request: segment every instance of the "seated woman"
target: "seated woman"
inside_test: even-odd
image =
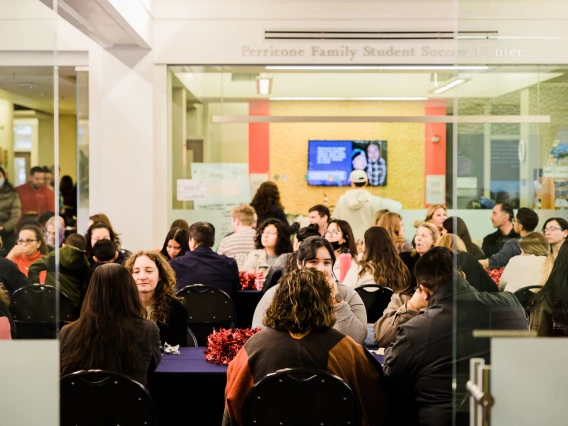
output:
[[[289,226],[278,219],[270,218],[261,223],[257,228],[257,232],[255,238],[255,249],[249,253],[247,260],[243,269],[248,272],[262,272],[266,275],[269,269],[280,255],[293,252],[290,240]]]
[[[543,288],[535,296],[531,303],[530,322],[530,329],[536,331],[539,337],[568,337],[568,245],[564,243],[561,247],[551,272]]]
[[[88,226],[89,227],[95,223],[100,222],[104,223],[110,229],[113,236],[112,240],[115,244],[119,252],[121,251],[121,242],[118,233],[114,229],[107,215],[103,213],[99,213],[89,217]]]
[[[330,222],[324,236],[330,243],[334,251],[336,260],[343,253],[347,253],[351,254],[352,258],[350,269],[358,266],[358,252],[355,238],[351,227],[347,221],[336,219]],[[340,262],[336,261],[333,267],[333,274],[336,279],[340,279]],[[348,271],[344,273],[347,274]]]
[[[8,253],[7,258],[15,263],[23,274],[27,277],[30,266],[48,252],[47,245],[44,240],[41,231],[37,226],[31,225],[23,225],[20,229],[18,236],[17,245]],[[43,271],[39,276],[40,283],[45,283],[46,275],[46,271]]]
[[[126,259],[124,253],[120,251],[119,247],[116,243],[117,237],[112,228],[103,222],[95,222],[89,227],[85,237],[87,244],[86,255],[92,267],[96,262],[93,258],[93,247],[97,241],[104,239],[112,241],[115,243],[118,253],[117,258],[113,261],[116,263],[123,264]]]
[[[388,232],[396,249],[399,254],[403,252],[409,252],[413,251],[413,247],[410,241],[406,240],[405,235],[404,221],[401,215],[397,213],[388,212],[380,218],[376,226],[381,226]]]
[[[558,254],[561,247],[568,237],[568,221],[562,218],[554,217],[556,218],[551,218],[546,221],[543,226],[542,231],[550,245],[552,253],[555,259]]]
[[[11,314],[9,309],[10,303],[10,299],[8,291],[4,287],[0,282],[0,340],[11,340],[16,337],[16,325]]]
[[[441,234],[445,233],[443,225],[444,222],[447,218],[447,211],[445,205],[433,205],[428,208],[424,222],[433,224],[438,230]]]
[[[421,296],[414,291],[416,287],[416,279],[414,273],[414,267],[419,258],[430,249],[432,248],[440,237],[438,230],[433,224],[425,222],[419,225],[415,238],[416,248],[414,252],[404,252],[400,254],[401,258],[409,270],[411,276],[409,289],[393,294],[389,304],[385,310],[382,317],[374,324],[374,339],[380,347],[387,347],[394,343],[398,326],[417,316],[422,309],[415,308],[419,304],[412,301],[414,297],[418,303]]]
[[[436,245],[448,248],[454,253],[456,254],[457,265],[465,275],[465,278],[471,286],[475,288],[479,291],[498,292],[498,288],[485,269],[473,255],[469,254],[463,241],[457,236],[453,234],[447,233],[438,240]]]
[[[368,229],[364,234],[365,249],[358,266],[349,270],[343,284],[354,288],[367,284],[376,284],[391,288],[396,293],[407,290],[410,283],[410,272],[398,254],[388,233],[384,228],[376,226]]]
[[[311,236],[320,236],[318,224],[311,224],[306,227],[299,229],[294,238],[293,249],[293,253],[285,253],[279,256],[272,266],[269,270],[262,289],[264,293],[279,282],[278,281],[287,270],[288,269],[288,265],[292,260],[295,266],[295,254],[303,240]]]
[[[184,304],[175,297],[176,280],[174,271],[162,255],[154,251],[140,251],[131,255],[124,265],[135,281],[142,306],[146,309],[149,319],[156,323],[160,331],[160,340],[162,344],[166,342],[171,345],[188,346],[188,312]]]
[[[55,249],[56,241],[56,233],[59,233],[59,248],[65,239],[65,227],[66,227],[64,218],[60,216],[52,216],[46,223],[44,230],[44,237],[50,252]],[[55,229],[57,224],[57,230]],[[58,222],[56,225],[56,221]]]
[[[464,221],[459,217],[448,217],[443,223],[443,227],[446,232],[451,233],[458,236],[462,240],[465,245],[467,252],[474,256],[478,260],[486,258],[481,248],[472,241],[469,231]]]
[[[267,375],[280,369],[301,367],[320,369],[336,375],[347,383],[359,399],[362,411],[363,425],[383,425],[386,416],[387,404],[381,381],[382,369],[364,348],[333,328],[335,321],[336,301],[332,296],[335,291],[335,284],[330,282],[329,275],[309,267],[285,274],[264,315],[263,323],[268,327],[256,334],[248,340],[228,367],[227,376],[225,411],[223,418],[223,425],[242,425],[242,410],[245,399],[252,386]],[[308,266],[316,263],[313,259],[304,263]],[[329,254],[326,254],[326,262],[330,262]]]
[[[174,258],[184,256],[189,249],[189,234],[185,229],[173,227],[168,233],[165,239],[163,246],[160,251],[167,261],[169,261]]]
[[[334,298],[334,312],[336,316],[336,321],[334,328],[361,344],[365,342],[367,331],[366,323],[367,319],[366,311],[362,300],[354,289],[337,283],[332,277],[333,265],[336,261],[334,252],[329,242],[321,237],[309,237],[302,242],[298,250],[296,264],[298,269],[313,268],[323,271],[328,278],[330,291]],[[280,285],[276,285],[266,292],[256,307],[251,327],[264,327],[262,320],[268,307],[271,303]]]
[[[514,292],[524,287],[537,285],[541,286],[545,284],[552,270],[555,260],[551,252],[549,244],[545,236],[537,232],[533,232],[528,234],[519,241],[519,246],[521,250],[521,255],[512,257],[504,270],[500,280],[499,291],[505,291]]]
[[[90,282],[81,310],[80,318],[70,324],[63,327],[60,334],[60,371],[62,376],[79,370],[96,369],[108,370],[126,375],[146,386],[148,373],[154,371],[161,360],[159,330],[153,322],[146,319],[146,313],[141,304],[134,280],[125,268],[116,264],[105,264],[96,269]]]

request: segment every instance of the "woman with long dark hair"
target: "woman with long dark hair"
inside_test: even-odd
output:
[[[85,233],[85,238],[87,243],[86,252],[87,257],[92,266],[96,263],[93,259],[93,247],[98,240],[105,239],[112,241],[116,243],[117,238],[115,233],[112,227],[103,222],[94,222],[89,228],[86,234]],[[124,252],[118,251],[118,256],[115,261],[116,263],[122,264],[125,260]]]
[[[480,247],[475,244],[472,240],[468,229],[464,221],[459,217],[452,217],[454,216],[446,218],[443,223],[443,227],[447,232],[458,236],[462,240],[465,245],[467,252],[474,256],[477,259],[485,259],[486,257]]]
[[[343,284],[354,288],[367,284],[376,284],[391,288],[396,294],[409,288],[411,276],[409,270],[401,259],[396,250],[389,234],[384,228],[376,226],[369,228],[364,234],[365,248],[364,252],[357,268],[351,268],[344,280]]]
[[[161,359],[159,328],[151,321],[146,319],[146,312],[142,306],[134,280],[126,269],[116,264],[105,264],[96,269],[90,282],[81,310],[80,318],[72,323],[63,327],[60,334],[61,347],[60,352],[61,360],[60,367],[61,375],[66,375],[79,370],[94,369],[102,369],[124,374],[146,386],[148,373],[154,371]]]
[[[354,267],[356,268],[358,264],[358,254],[356,241],[351,226],[346,220],[334,219],[328,225],[328,227],[324,234],[325,239],[329,241],[334,251],[337,260],[342,253],[347,253],[351,254],[352,258],[350,269]],[[339,261],[334,264],[333,274],[334,273],[336,279],[340,278],[340,263]]]
[[[160,252],[168,261],[174,258],[184,256],[189,249],[189,234],[185,229],[173,227],[168,233],[166,237],[162,248]]]
[[[549,219],[545,222],[543,226],[542,231],[551,247],[551,251],[554,257],[556,258],[568,235],[568,221],[562,218],[555,217]]]
[[[15,230],[21,215],[21,206],[20,199],[12,184],[8,180],[4,169],[0,166],[0,237],[2,241],[3,249],[8,253],[16,243],[16,235]]]
[[[256,223],[258,228],[266,219],[278,219],[288,226],[288,233],[293,234],[298,230],[300,225],[296,222],[290,226],[287,219],[284,206],[282,204],[278,187],[275,182],[267,181],[268,182],[263,182],[257,190],[250,204],[255,210],[257,217]]]
[[[134,279],[137,287],[142,306],[146,309],[149,319],[156,323],[160,331],[160,339],[162,343],[166,342],[171,345],[187,346],[187,331],[188,313],[186,307],[176,296],[176,279],[174,271],[164,257],[154,251],[140,251],[131,255],[124,266]]]
[[[568,337],[568,244],[563,244],[560,249],[552,270],[544,286],[536,295],[531,303],[530,324],[530,329],[536,331],[539,336],[557,336]]]
[[[314,268],[324,273],[328,280],[329,287],[334,303],[334,311],[336,318],[335,329],[352,338],[358,343],[364,344],[367,334],[367,328],[366,324],[367,318],[366,311],[362,300],[355,290],[351,288],[338,283],[332,276],[333,266],[336,261],[334,250],[326,239],[318,236],[306,238],[301,244],[297,252],[296,263],[298,269],[309,268]],[[252,327],[263,327],[262,320],[266,311],[280,285],[276,285],[266,292],[256,307],[252,323]]]
[[[255,250],[251,251],[248,256],[245,264],[243,270],[250,272],[262,272],[266,275],[269,269],[274,263],[279,256],[285,253],[289,253],[293,252],[288,225],[278,219],[267,219],[263,222],[257,228],[255,239]]]

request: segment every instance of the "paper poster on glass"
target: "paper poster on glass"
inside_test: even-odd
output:
[[[349,175],[354,170],[364,170],[368,177],[369,186],[387,186],[387,140],[309,140],[308,145],[308,184],[312,186],[350,186]]]

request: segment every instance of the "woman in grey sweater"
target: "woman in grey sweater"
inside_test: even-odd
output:
[[[297,262],[298,268],[311,267],[324,272],[328,278],[330,289],[334,302],[334,311],[336,318],[335,329],[348,336],[360,344],[364,344],[367,335],[366,312],[362,299],[352,288],[342,285],[332,278],[333,265],[335,261],[335,254],[329,242],[323,238],[314,236],[304,240],[297,251]],[[265,312],[271,303],[278,285],[271,288],[265,293],[256,308],[253,319],[252,327],[264,327],[263,321]]]

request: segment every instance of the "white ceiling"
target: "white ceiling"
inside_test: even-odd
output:
[[[438,86],[435,85],[435,73],[420,71],[405,72],[379,71],[355,72],[311,72],[306,71],[284,72],[280,71],[270,72],[259,67],[236,67],[198,67],[197,70],[206,72],[190,72],[196,68],[182,67],[173,68],[175,75],[194,97],[201,101],[245,101],[251,99],[260,99],[270,97],[257,94],[254,76],[261,75],[272,78],[272,91],[270,96],[279,97],[425,97],[432,99],[450,99],[456,96],[463,98],[489,98],[498,97],[563,75],[563,71],[556,69],[539,70],[519,67],[495,68],[479,72],[437,73]],[[454,78],[467,79],[465,83],[439,94],[431,93],[435,89]],[[252,81],[233,81],[237,77],[244,78],[249,77]]]

